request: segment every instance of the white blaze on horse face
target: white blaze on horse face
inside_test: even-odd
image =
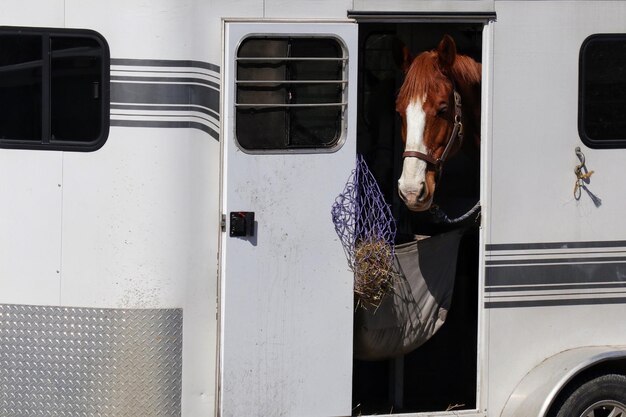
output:
[[[420,159],[412,157],[404,158],[401,177],[398,182],[399,191],[400,195],[409,206],[423,203],[422,198],[426,192],[426,177],[427,163]],[[417,151],[425,154],[429,154],[424,142],[424,132],[426,120],[426,116],[423,109],[424,97],[410,102],[406,109],[406,138],[405,151]]]

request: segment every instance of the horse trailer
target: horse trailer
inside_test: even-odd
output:
[[[0,0],[0,407],[1,416],[353,416],[378,415],[504,417],[626,416],[626,202],[621,174],[626,172],[626,1],[608,0],[311,0],[110,0]],[[357,269],[381,254],[387,255],[382,276],[388,279],[367,302],[356,288]],[[367,216],[376,214],[376,224],[366,224],[383,243],[364,255],[357,254]],[[420,293],[431,297],[417,306],[414,286],[399,294],[410,279],[402,257],[422,276]],[[376,333],[387,313],[411,317]],[[393,336],[402,344],[391,350]]]

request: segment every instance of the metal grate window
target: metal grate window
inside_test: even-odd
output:
[[[316,37],[249,37],[244,40],[238,48],[236,60],[236,93],[235,97],[237,141],[242,148],[249,150],[272,150],[332,148],[340,141],[345,126],[344,117],[347,103],[347,56],[345,50],[337,39]]]

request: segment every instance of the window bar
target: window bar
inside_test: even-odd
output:
[[[286,94],[287,92],[286,102],[290,105],[287,107],[285,107],[285,126],[286,132],[285,136],[286,140],[286,146],[289,147],[291,146],[291,120],[292,116],[291,112],[291,108],[293,96],[292,85],[288,83]],[[292,80],[292,69],[289,61],[285,66],[285,80]],[[287,57],[291,57],[292,47],[293,38],[289,38],[287,42]]]
[[[235,82],[238,84],[245,84],[250,85],[259,84],[347,84],[347,80],[236,80]]]
[[[310,107],[338,107],[347,106],[347,102],[341,102],[337,103],[285,103],[279,104],[275,103],[273,104],[251,103],[235,103],[235,107],[244,108],[287,108]]]
[[[49,144],[51,139],[51,64],[50,60],[51,54],[51,39],[49,34],[42,34],[42,65],[41,69],[42,85],[42,130],[41,135],[43,144]]]
[[[235,60],[238,61],[261,62],[268,61],[319,61],[342,62],[348,62],[346,57],[337,58],[331,57],[236,57]]]

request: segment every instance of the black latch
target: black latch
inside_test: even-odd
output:
[[[230,212],[230,237],[250,237],[254,236],[254,220],[255,216],[254,212]]]

